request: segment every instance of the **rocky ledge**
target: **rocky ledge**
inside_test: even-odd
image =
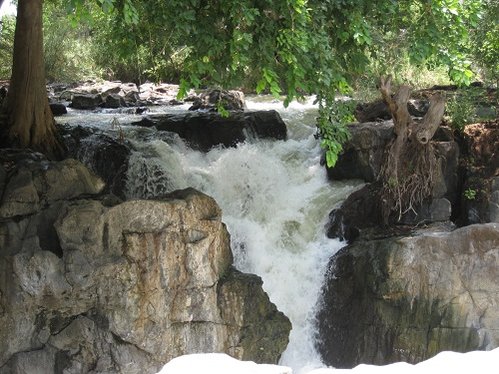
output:
[[[213,199],[192,189],[178,191],[161,200],[140,200],[123,202],[114,197],[100,194],[105,184],[78,161],[48,162],[41,155],[2,151],[0,161],[0,324],[0,373],[24,372],[49,373],[59,372],[128,373],[154,373],[169,360],[180,355],[199,352],[224,352],[241,359],[275,364],[287,344],[291,323],[268,299],[257,276],[239,273],[233,269],[228,233],[221,219],[221,211]]]

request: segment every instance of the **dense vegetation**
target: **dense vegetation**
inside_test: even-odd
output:
[[[312,93],[317,94],[320,107],[319,130],[324,145],[328,150],[328,163],[332,165],[348,134],[343,125],[352,112],[334,100],[337,94],[363,89],[366,85],[374,86],[374,80],[382,74],[391,73],[396,81],[422,85],[446,72],[446,77],[458,84],[465,85],[478,77],[497,84],[498,77],[499,45],[498,6],[495,0],[406,0],[402,1],[336,0],[249,0],[234,1],[174,0],[166,2],[159,0],[136,1],[130,0],[46,0],[44,7],[45,76],[50,80],[65,81],[99,77],[139,82],[147,80],[177,82],[181,84],[181,93],[192,87],[215,85],[286,96],[287,101]],[[13,40],[13,20],[4,19],[1,40],[1,78],[9,78],[10,57],[8,53]]]

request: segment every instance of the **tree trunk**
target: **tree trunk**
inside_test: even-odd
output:
[[[11,81],[5,107],[7,127],[5,130],[8,144],[15,147],[28,148],[45,153],[48,157],[57,157],[61,150],[59,143],[56,138],[55,121],[49,105],[46,89],[43,52],[42,15],[43,0],[19,0],[14,42],[13,65]]]

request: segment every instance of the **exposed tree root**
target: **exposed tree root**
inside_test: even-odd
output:
[[[431,197],[435,183],[435,177],[438,165],[434,147],[430,140],[438,128],[444,114],[445,102],[441,96],[436,95],[430,99],[430,108],[420,124],[414,122],[408,111],[407,105],[410,95],[410,88],[402,85],[392,97],[391,90],[391,77],[381,77],[380,91],[391,112],[394,123],[394,131],[395,137],[387,147],[385,159],[379,178],[381,185],[380,196],[383,222],[388,225],[390,219],[395,217],[398,222],[404,214],[411,210],[415,212],[417,208],[425,200]]]

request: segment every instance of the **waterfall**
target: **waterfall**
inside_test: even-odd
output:
[[[320,164],[321,151],[314,136],[316,109],[311,102],[293,104],[284,111],[281,103],[250,101],[247,106],[251,109],[277,109],[287,124],[289,140],[285,141],[266,141],[253,139],[235,148],[217,148],[205,153],[191,150],[178,138],[162,138],[149,129],[150,135],[135,137],[134,145],[137,150],[130,160],[128,193],[131,198],[153,197],[172,190],[191,186],[214,197],[222,209],[223,219],[231,235],[231,245],[234,255],[235,265],[240,271],[258,274],[263,280],[263,287],[277,307],[289,317],[293,326],[288,347],[281,358],[281,364],[291,366],[295,373],[304,373],[322,365],[314,346],[313,315],[328,259],[343,245],[339,241],[326,238],[323,229],[327,215],[333,206],[348,195],[354,186],[353,182],[332,184],[327,181],[325,170]]]

